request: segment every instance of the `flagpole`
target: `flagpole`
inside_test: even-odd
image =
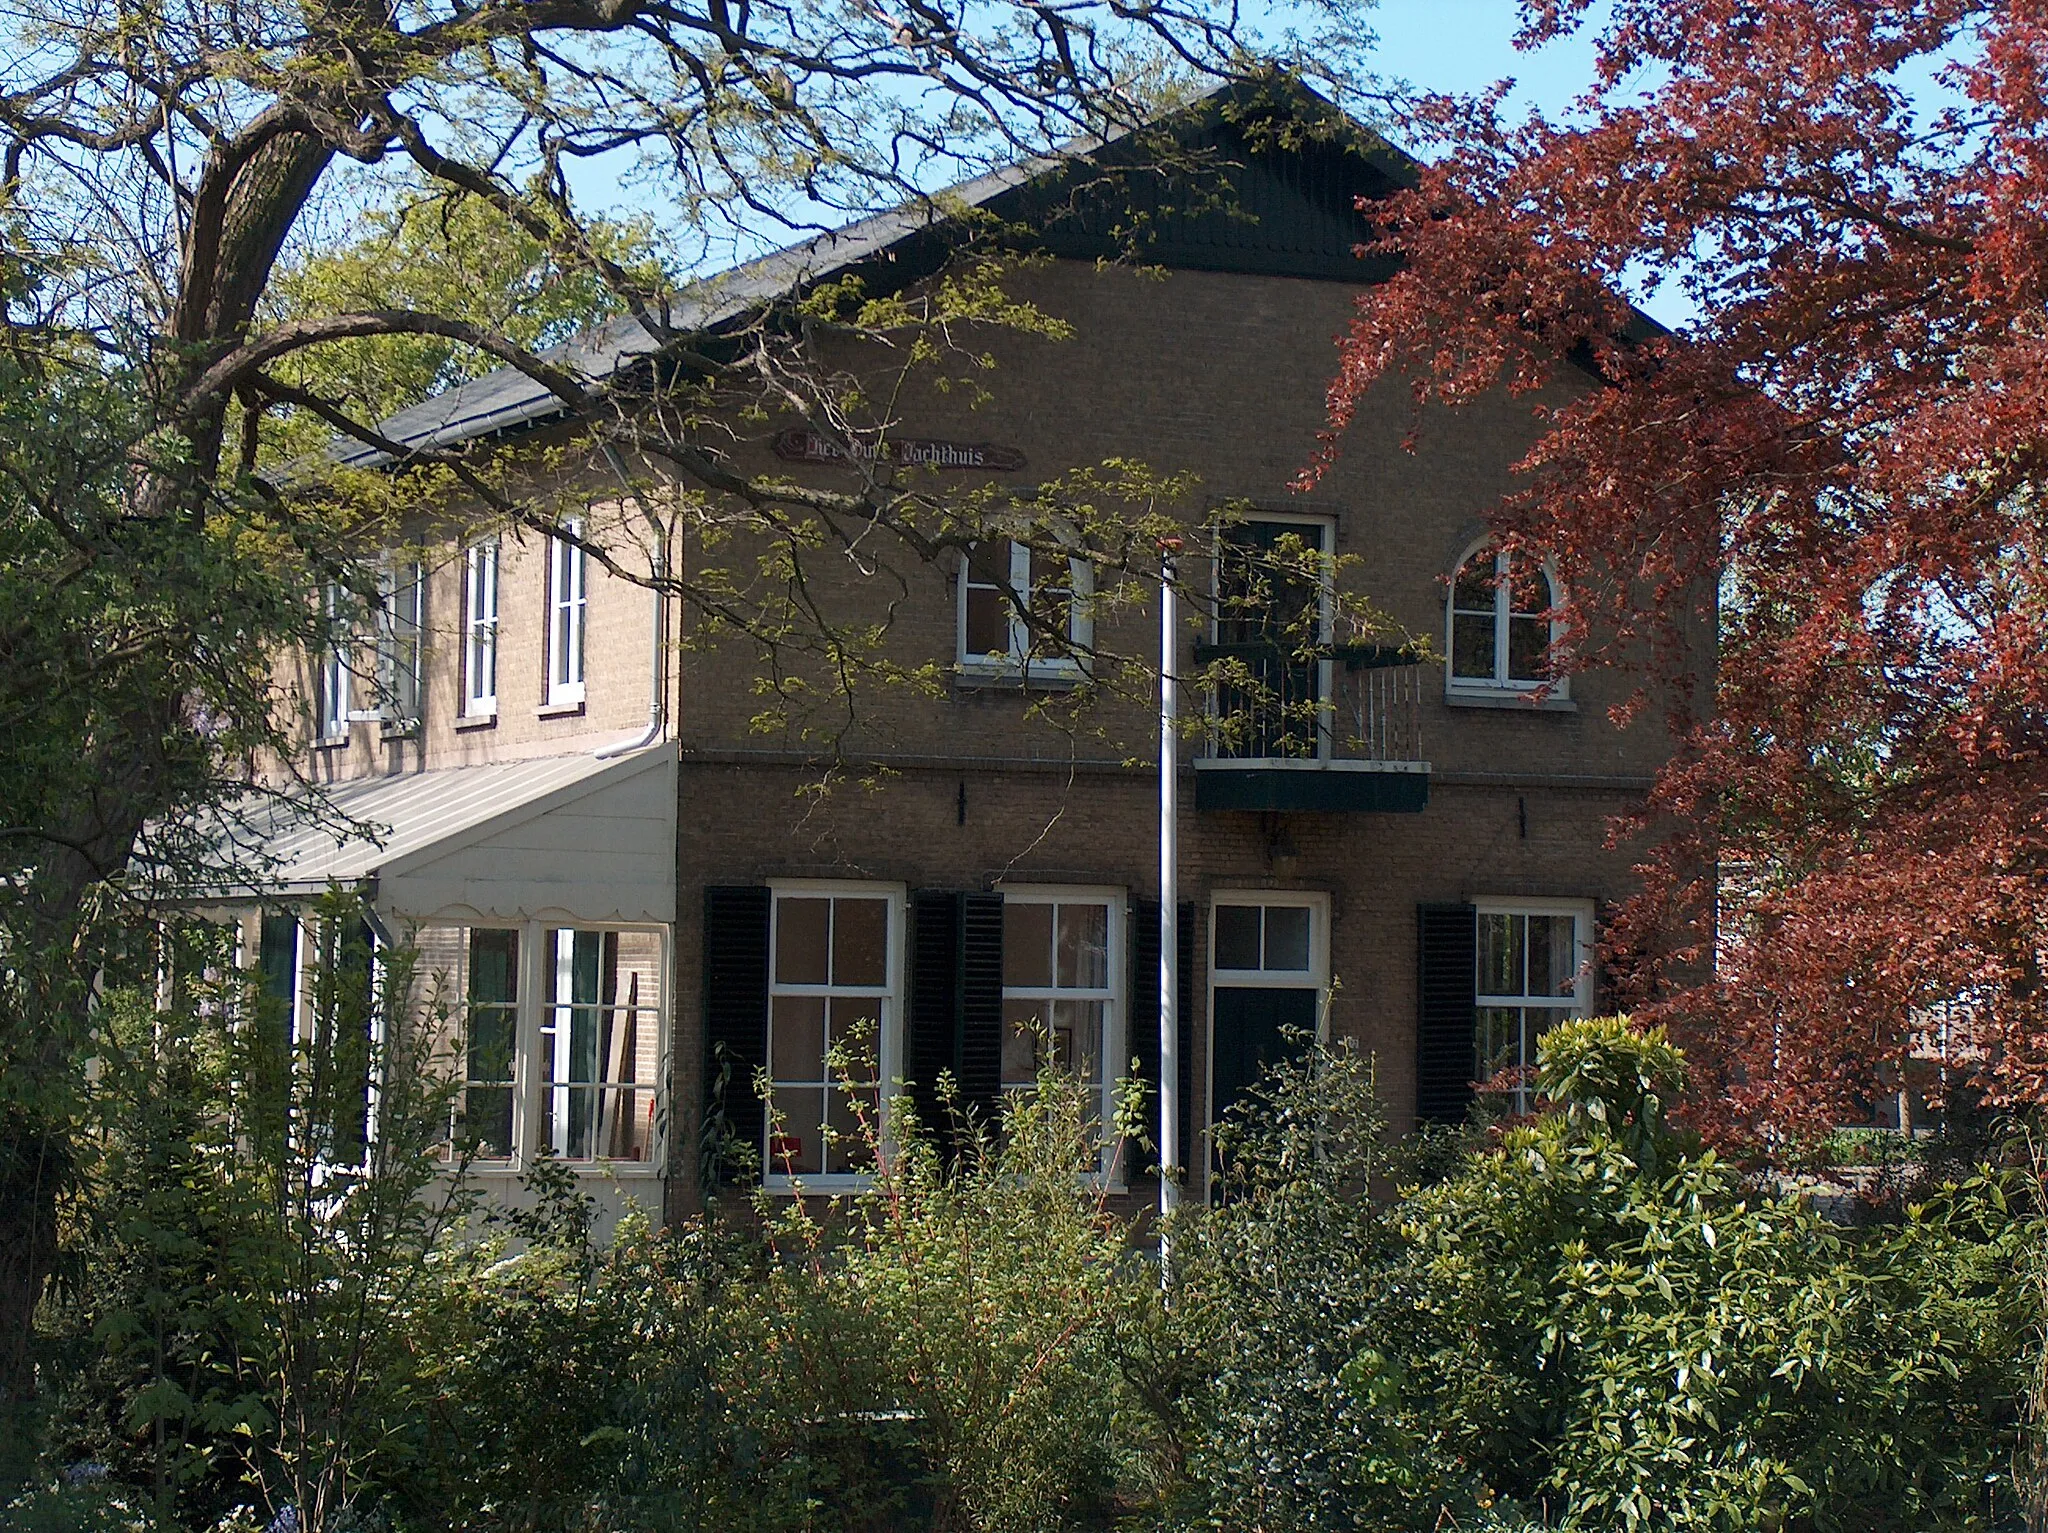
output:
[[[1161,574],[1159,787],[1158,791],[1160,923],[1159,1004],[1159,1210],[1163,1220],[1179,1206],[1181,1157],[1178,1116],[1179,1034],[1177,1011],[1178,989],[1177,703],[1175,670],[1177,662],[1176,557],[1182,545],[1178,537],[1160,540]],[[1162,1227],[1160,1251],[1162,1285],[1171,1286],[1170,1237]]]

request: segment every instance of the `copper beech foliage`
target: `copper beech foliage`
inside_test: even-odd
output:
[[[2048,4],[1841,0],[1619,0],[1597,21],[1583,0],[1531,0],[1522,7],[1525,44],[1591,30],[1598,77],[1560,120],[1506,121],[1500,89],[1481,99],[1423,99],[1410,126],[1444,151],[1415,187],[1375,211],[1403,269],[1361,299],[1330,397],[1333,453],[1353,415],[1412,389],[1414,425],[1501,387],[1528,401],[1542,423],[1521,490],[1498,507],[1502,537],[1555,557],[1571,593],[1561,665],[1628,664],[1643,684],[1625,712],[1666,711],[1680,743],[1632,831],[1647,832],[1646,884],[1609,925],[1605,950],[1637,1001],[1677,1024],[1699,1071],[1693,1112],[1726,1137],[1757,1141],[1854,1120],[1905,1084],[1926,1108],[1960,1100],[2040,1102],[2048,1093],[2048,1017],[2041,986],[2048,931],[2048,585],[2042,478],[2048,457]],[[1678,334],[1658,333],[1616,295],[1648,272],[1681,289],[1696,317]],[[1718,676],[1684,642],[1719,599]]]

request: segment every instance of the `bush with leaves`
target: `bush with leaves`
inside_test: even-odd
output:
[[[1365,1364],[1386,1385],[1378,1401],[1434,1463],[1462,1465],[1478,1482],[1481,1500],[1552,1526],[1612,1529],[1914,1529],[1984,1527],[2009,1510],[2019,1379],[2031,1342],[2019,1276],[2034,1234],[1994,1177],[1977,1177],[1909,1209],[1901,1223],[1857,1234],[1831,1225],[1801,1198],[1763,1193],[1665,1118],[1683,1083],[1683,1060],[1662,1035],[1610,1018],[1561,1025],[1544,1040],[1539,1085],[1551,1108],[1532,1126],[1512,1129],[1462,1175],[1410,1198],[1397,1210],[1401,1253],[1384,1272],[1370,1327],[1386,1361]]]
[[[372,959],[368,929],[354,897],[333,894],[308,917],[320,954],[293,1033],[280,1002],[234,962],[232,934],[200,923],[166,933],[164,993],[112,992],[101,1007],[102,1036],[77,1265],[50,1318],[70,1335],[71,1375],[51,1431],[57,1460],[105,1465],[114,1481],[141,1489],[158,1519],[205,1526],[242,1504],[266,1521],[288,1507],[308,1533],[346,1524],[362,1503],[366,1456],[415,1402],[394,1388],[406,1314],[441,1276],[440,1254],[474,1209],[474,1192],[446,1154],[452,1087],[428,1053],[436,1028],[415,1026],[421,1001],[409,951],[386,946]]]
[[[1406,1166],[1386,1144],[1369,1060],[1302,1038],[1219,1133],[1219,1202],[1172,1219],[1157,1264],[1106,1189],[1090,1090],[1050,1066],[989,1125],[960,1114],[937,1136],[898,1098],[885,1129],[856,1091],[853,1154],[873,1175],[854,1197],[776,1199],[659,1233],[634,1214],[600,1245],[576,1173],[546,1157],[527,1172],[528,1208],[487,1217],[439,1149],[451,1101],[400,1029],[374,1027],[412,988],[402,953],[388,953],[380,978],[343,942],[323,952],[304,1036],[286,1048],[276,1018],[224,968],[156,998],[111,998],[89,1262],[68,1300],[74,1379],[52,1463],[105,1465],[105,1481],[65,1487],[56,1475],[8,1512],[54,1529],[258,1527],[289,1506],[304,1532],[497,1533],[1166,1527],[1293,1529],[1954,1529],[2005,1526],[2033,1336],[2028,1284],[2040,1224],[1987,1172],[1861,1230],[1833,1226],[1798,1198],[1764,1193],[1671,1123],[1685,1064],[1661,1034],[1608,1018],[1557,1027],[1541,1052],[1542,1114],[1390,1202],[1374,1199]],[[360,1136],[364,1061],[386,1082],[368,1149]],[[1127,1144],[1142,1116],[1128,1091],[1113,1127]],[[349,929],[337,902],[322,929]]]
[[[1534,1124],[1509,1129],[1450,1175],[1375,1212],[1364,1184],[1385,1168],[1366,1064],[1346,1049],[1313,1048],[1269,1076],[1255,1103],[1224,1131],[1224,1205],[1183,1223],[1175,1249],[1180,1278],[1163,1341],[1133,1356],[1143,1392],[1162,1397],[1186,1474],[1170,1522],[1271,1532],[1306,1528],[1923,1529],[1996,1527],[2010,1517],[2019,1404],[2031,1346],[2024,1281],[2036,1228],[1988,1173],[1947,1188],[1889,1224],[1855,1232],[1832,1225],[1800,1198],[1765,1194],[1667,1118],[1683,1086],[1683,1059],[1662,1035],[1610,1017],[1562,1025],[1545,1038],[1539,1074],[1546,1109]]]
[[[885,1136],[870,1118],[859,1129],[875,1173],[867,1192],[823,1207],[801,1200],[761,1205],[770,1261],[759,1280],[732,1297],[743,1314],[730,1400],[759,1435],[756,1504],[765,1520],[744,1526],[1024,1529],[1100,1526],[1144,1480],[1121,1427],[1134,1409],[1109,1350],[1116,1328],[1157,1301],[1158,1271],[1134,1252],[1132,1224],[1110,1210],[1090,1090],[1049,1065],[1030,1090],[1007,1097],[997,1125],[951,1110],[950,1156],[898,1099]],[[1136,1118],[1136,1097],[1127,1092],[1118,1116]]]

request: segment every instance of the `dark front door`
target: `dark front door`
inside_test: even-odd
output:
[[[1215,991],[1211,1070],[1213,1123],[1221,1123],[1230,1109],[1241,1101],[1264,1067],[1279,1061],[1291,1051],[1283,1032],[1289,1028],[1312,1035],[1316,1027],[1318,989],[1306,987],[1275,988],[1220,986]]]

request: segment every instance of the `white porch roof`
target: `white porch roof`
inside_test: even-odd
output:
[[[315,822],[283,803],[264,812],[272,831],[257,823],[251,863],[263,870],[238,887],[217,891],[225,900],[318,895],[332,883],[365,890],[376,910],[387,918],[477,923],[533,918],[599,922],[673,922],[676,902],[676,747],[664,744],[607,762],[588,755],[561,756],[348,781],[322,789],[330,812]],[[336,831],[335,814],[364,828]]]

